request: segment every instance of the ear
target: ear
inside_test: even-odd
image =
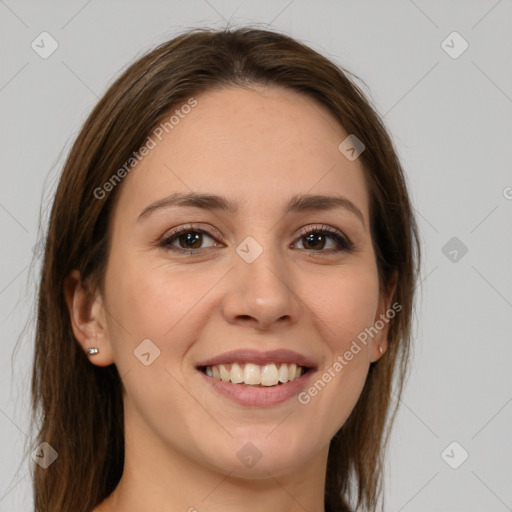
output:
[[[97,291],[93,298],[83,284],[78,270],[73,270],[69,276],[65,279],[64,288],[64,293],[70,317],[73,332],[76,339],[93,364],[100,366],[107,366],[114,363],[113,353],[111,347],[110,341],[108,336],[105,311],[102,304],[102,297]],[[97,348],[99,352],[93,355],[89,355],[86,351],[90,348]]]
[[[398,271],[395,269],[389,279],[385,289],[380,293],[379,304],[374,321],[374,326],[378,331],[372,340],[371,353],[371,362],[375,362],[388,350],[388,338],[389,324],[392,318],[396,315],[397,311],[391,308],[391,302],[396,289],[398,278]],[[392,311],[392,316],[388,313]]]

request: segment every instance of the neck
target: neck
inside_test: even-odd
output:
[[[236,470],[222,471],[218,468],[207,466],[189,457],[181,450],[151,436],[148,428],[141,423],[127,422],[125,432],[125,463],[122,477],[114,492],[94,512],[147,512],[157,510],[163,512],[179,510],[185,512],[237,512],[241,509],[247,512],[266,512],[270,510],[277,512],[324,512],[325,471],[327,462],[328,446],[307,463],[297,467],[291,465],[289,471],[277,473],[260,469],[250,478],[239,476]]]

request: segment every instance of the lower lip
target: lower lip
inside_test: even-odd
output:
[[[215,391],[237,403],[244,406],[263,407],[273,406],[284,402],[298,395],[306,386],[313,372],[310,370],[299,378],[289,382],[267,387],[241,384],[235,384],[210,377],[198,370],[206,381]]]

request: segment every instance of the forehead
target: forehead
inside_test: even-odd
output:
[[[248,208],[256,208],[268,213],[279,208],[294,194],[343,194],[356,204],[362,212],[368,226],[368,199],[363,169],[359,159],[350,162],[337,148],[348,135],[330,111],[324,106],[307,96],[288,89],[273,87],[252,86],[248,88],[231,87],[195,95],[197,106],[182,111],[179,117],[175,116],[173,125],[158,138],[153,136],[154,146],[124,180],[118,207],[140,211],[150,202],[160,199],[174,192],[197,192],[223,195]]]

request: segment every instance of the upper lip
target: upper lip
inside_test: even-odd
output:
[[[219,364],[244,363],[251,363],[261,365],[272,363],[294,363],[300,366],[310,368],[315,368],[315,364],[313,360],[302,354],[290,350],[282,349],[267,351],[259,351],[251,349],[241,349],[223,353],[198,363],[197,368],[202,367],[213,366]]]

